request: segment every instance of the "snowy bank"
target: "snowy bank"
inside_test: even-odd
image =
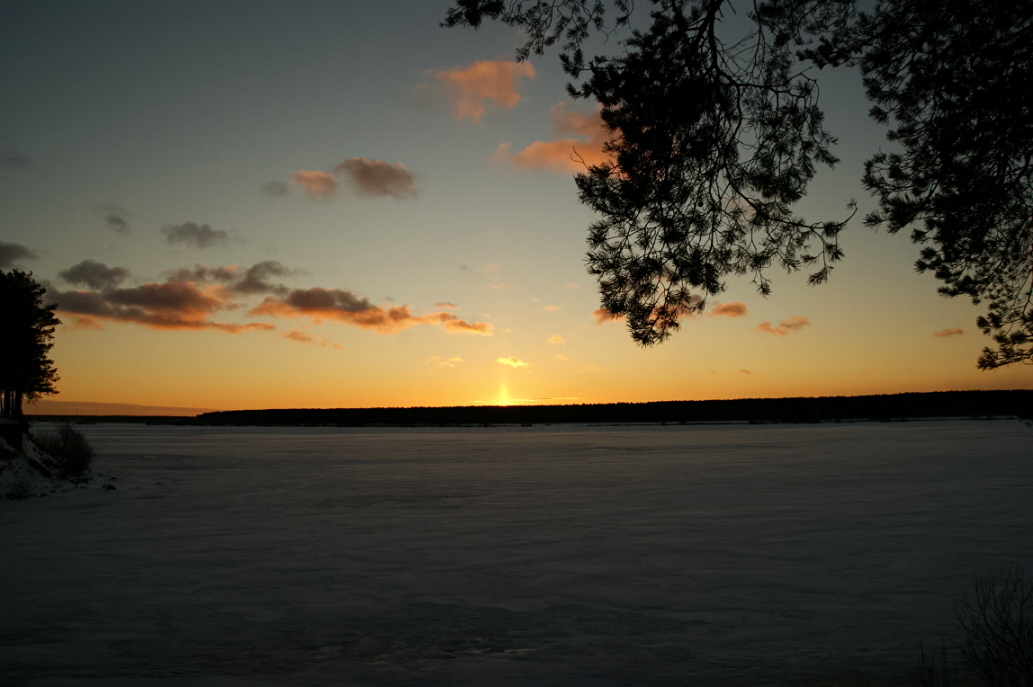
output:
[[[29,432],[28,424],[0,417],[0,496],[9,499],[21,499],[36,496],[43,496],[87,483],[91,477],[88,471],[74,478],[66,477],[60,461],[38,447]]]

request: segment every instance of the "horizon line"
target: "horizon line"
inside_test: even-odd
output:
[[[75,406],[78,412],[25,412],[26,417],[180,417],[187,418],[219,413],[314,411],[412,410],[427,409],[465,409],[562,407],[626,405],[637,406],[656,404],[701,403],[725,403],[749,401],[771,401],[803,399],[864,398],[930,394],[969,393],[996,393],[1029,392],[1033,389],[1012,389],[970,390],[961,389],[844,395],[745,397],[729,399],[689,399],[646,401],[619,401],[548,403],[548,399],[542,399],[543,403],[478,403],[462,405],[442,405],[318,407],[212,409],[200,407],[159,406],[128,403],[57,401],[43,399],[27,405],[27,411],[41,405]],[[104,406],[109,412],[78,413],[79,408],[98,410],[96,406]],[[134,410],[144,410],[145,412],[131,412]]]

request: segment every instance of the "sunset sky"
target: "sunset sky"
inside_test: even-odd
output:
[[[477,31],[441,29],[448,0],[385,0],[381,2],[217,0],[171,2],[2,0],[0,18],[0,267],[30,270],[47,288],[62,321],[52,353],[60,375],[58,402],[117,404],[207,409],[561,403],[829,395],[1033,387],[1033,366],[978,372],[975,359],[988,341],[973,324],[980,307],[938,296],[934,277],[913,272],[917,250],[905,236],[871,232],[855,219],[841,237],[846,256],[825,286],[807,287],[805,275],[773,272],[774,294],[762,299],[748,279],[729,279],[727,291],[663,345],[645,350],[633,344],[622,322],[598,321],[596,284],[584,268],[585,239],[593,214],[577,201],[571,153],[598,160],[603,133],[591,103],[569,101],[555,53],[519,65],[512,60],[521,35],[497,24]],[[864,160],[886,144],[883,129],[871,123],[857,73],[844,70],[822,74],[822,99],[841,163],[821,172],[798,210],[809,219],[840,219],[851,197],[859,200],[858,218],[874,207],[859,183]]]

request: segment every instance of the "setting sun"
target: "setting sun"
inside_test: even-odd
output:
[[[502,406],[506,406],[510,405],[510,400],[508,390],[508,385],[504,380],[500,385],[496,405]]]

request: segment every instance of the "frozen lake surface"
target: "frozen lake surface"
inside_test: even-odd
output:
[[[600,427],[553,426],[439,429],[226,428],[96,425],[82,428],[99,452],[91,487],[28,500],[0,502],[0,682],[6,685],[654,685],[861,685],[860,675],[904,675],[922,638],[929,644],[952,632],[953,606],[974,574],[1017,563],[1033,569],[1033,430],[1016,421],[941,421],[881,424]],[[117,491],[100,488],[113,475]]]

